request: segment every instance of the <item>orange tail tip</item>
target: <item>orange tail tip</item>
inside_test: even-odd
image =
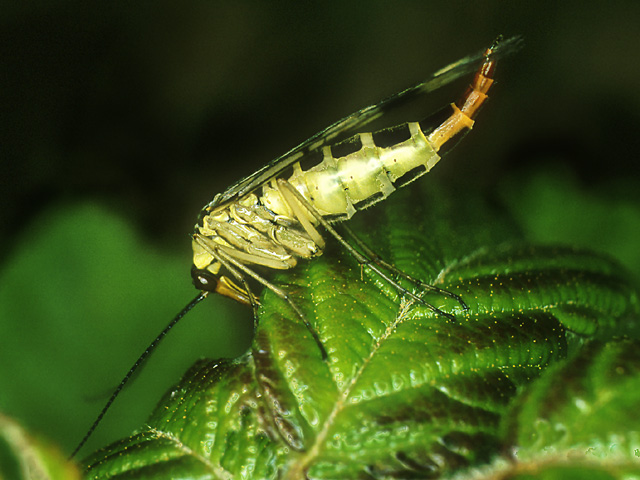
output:
[[[485,60],[476,72],[470,85],[458,101],[452,105],[453,113],[439,126],[429,135],[428,140],[436,152],[445,144],[465,129],[471,129],[474,123],[474,119],[481,107],[488,98],[487,94],[494,81],[493,76],[497,60],[493,54],[501,39],[499,37],[490,48],[485,51]]]

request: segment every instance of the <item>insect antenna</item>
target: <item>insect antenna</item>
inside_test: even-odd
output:
[[[121,392],[132,376],[146,360],[172,328],[195,306],[207,296],[209,292],[200,292],[194,299],[185,306],[157,336],[147,347],[144,351],[138,358],[118,385],[89,429],[69,457],[69,460],[73,459],[79,451],[85,444],[91,436],[115,400]]]

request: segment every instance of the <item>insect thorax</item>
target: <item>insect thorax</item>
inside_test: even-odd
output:
[[[297,258],[310,258],[321,254],[321,250],[300,227],[298,222],[286,216],[276,214],[263,205],[256,194],[252,193],[225,205],[214,207],[208,206],[203,210],[200,222],[196,225],[193,237],[194,267],[200,270],[206,270],[215,275],[219,273],[222,264],[220,258],[230,257],[242,264],[253,264],[281,270],[293,268],[297,263]]]

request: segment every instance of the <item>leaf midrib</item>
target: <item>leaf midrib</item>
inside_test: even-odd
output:
[[[285,478],[304,478],[302,475],[313,460],[319,456],[328,434],[337,416],[343,411],[344,407],[354,388],[378,351],[387,339],[391,337],[397,326],[403,323],[408,317],[408,313],[414,305],[414,300],[405,301],[404,298],[400,304],[396,315],[394,321],[389,324],[377,341],[373,343],[370,353],[363,361],[360,367],[354,374],[338,398],[315,438],[311,448],[297,460],[293,469],[288,471]]]

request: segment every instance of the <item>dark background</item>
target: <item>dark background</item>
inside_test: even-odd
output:
[[[188,271],[190,267],[190,233],[200,207],[234,182],[342,116],[420,80],[449,62],[487,47],[498,34],[524,36],[526,47],[500,64],[490,105],[482,113],[474,131],[433,174],[444,182],[516,191],[528,173],[544,166],[568,176],[585,196],[605,193],[624,202],[638,196],[640,5],[637,2],[105,2],[99,4],[75,1],[22,2],[3,7],[0,18],[0,343],[14,346],[0,358],[4,364],[0,410],[43,432],[69,450],[89,425],[110,387],[115,386],[147,341],[193,296]],[[154,360],[156,387],[137,386],[91,446],[120,437],[143,420],[166,387],[199,356],[238,355],[248,342],[237,331],[249,332],[250,313],[223,300],[211,300]],[[131,261],[120,251],[112,253],[125,264],[105,260],[98,275],[83,273],[83,258],[95,256],[91,232],[112,231],[113,221],[142,253],[131,253]],[[622,238],[635,251],[638,229],[611,232],[612,227],[602,225],[599,232],[605,244],[611,236]],[[89,331],[65,346],[57,334],[99,324],[105,330]],[[68,247],[41,254],[49,238],[66,238]],[[449,91],[434,93],[434,109],[455,99]],[[126,275],[139,262],[150,264],[150,273]],[[69,237],[57,237],[47,227],[69,225]],[[61,266],[53,273],[41,266],[54,256]],[[122,292],[107,293],[106,284],[122,285]],[[78,257],[73,241],[86,248],[86,257]],[[52,360],[61,349],[67,355],[63,363]],[[53,316],[48,309],[63,305],[67,310]],[[179,361],[167,352],[184,351]],[[158,283],[169,276],[176,286]],[[53,284],[63,291],[47,293]]]

